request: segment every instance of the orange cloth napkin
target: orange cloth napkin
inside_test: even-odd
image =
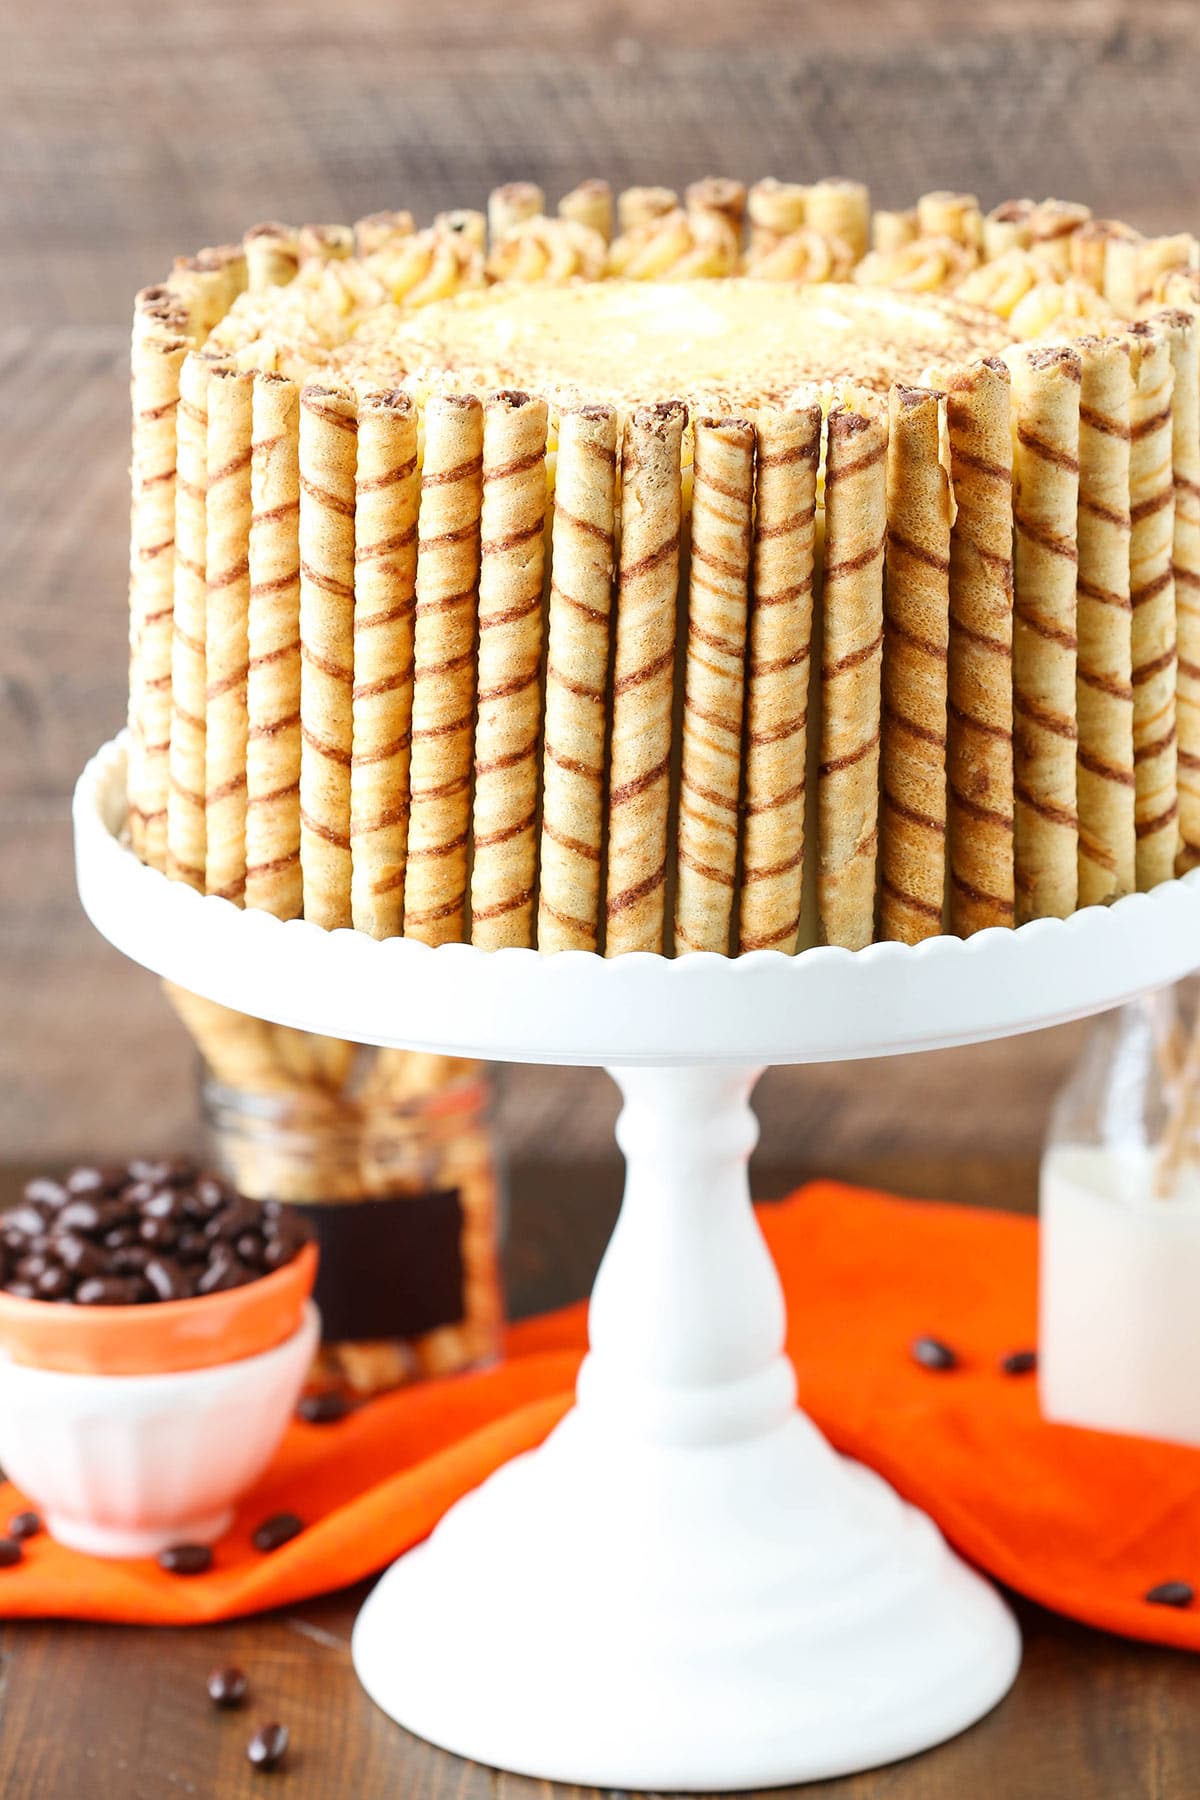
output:
[[[839,1449],[868,1463],[934,1517],[961,1552],[1010,1586],[1054,1609],[1115,1632],[1200,1651],[1200,1602],[1183,1611],[1145,1603],[1144,1591],[1165,1579],[1189,1580],[1200,1593],[1200,1451],[1046,1424],[1038,1414],[1035,1378],[1004,1376],[998,1358],[1035,1342],[1036,1224],[1015,1215],[903,1200],[822,1182],[758,1213],[787,1291],[792,1355],[804,1406]],[[199,1623],[278,1606],[370,1575],[426,1535],[449,1505],[511,1456],[539,1442],[567,1409],[585,1339],[586,1309],[582,1305],[513,1326],[502,1366],[383,1397],[333,1425],[293,1424],[274,1464],[243,1505],[208,1574],[186,1579],[165,1574],[152,1562],[111,1562],[86,1557],[40,1536],[26,1543],[23,1563],[0,1571],[0,1616],[67,1616],[152,1624]],[[267,1515],[291,1509],[308,1523],[304,1533],[269,1556],[253,1551],[249,1534]],[[913,1363],[908,1344],[922,1332],[946,1339],[962,1359],[953,1373],[931,1373]],[[11,1485],[0,1490],[0,1521],[26,1503]]]

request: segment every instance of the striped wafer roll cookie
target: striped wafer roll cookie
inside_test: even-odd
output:
[[[354,255],[355,241],[352,227],[339,223],[328,224],[308,223],[300,228],[298,239],[300,264],[321,264],[348,259]]]
[[[678,832],[674,944],[676,954],[704,950],[727,954],[730,946],[738,839],[746,637],[754,479],[755,431],[749,420],[732,418],[700,418],[695,421],[690,566]]]
[[[869,245],[870,227],[870,203],[868,188],[860,182],[838,178],[827,178],[808,188],[806,207],[806,223],[824,236],[839,239],[847,245],[855,259],[865,256]]]
[[[613,575],[617,418],[612,406],[585,406],[560,416],[553,521],[546,682],[543,802],[537,941],[539,950],[598,949],[605,738]]]
[[[190,320],[190,337],[194,346],[201,347],[212,330],[224,317],[239,294],[246,288],[248,276],[245,252],[240,245],[226,245],[201,250],[195,257],[178,257],[164,285],[187,307]]]
[[[715,214],[729,225],[740,240],[747,207],[747,190],[743,183],[729,178],[712,176],[690,183],[685,192],[685,206],[689,214]]]
[[[529,181],[519,181],[497,187],[489,194],[487,213],[487,226],[489,239],[493,245],[514,226],[524,220],[545,213],[545,196],[540,187]]]
[[[302,390],[299,447],[300,513],[299,518],[301,679],[300,851],[305,917],[330,930],[351,925],[350,778],[352,743],[353,635],[357,405],[351,392],[314,385]]]
[[[404,933],[432,944],[463,940],[476,688],[475,673],[482,486],[483,414],[479,400],[469,396],[433,396],[426,407],[417,558],[412,745],[410,771],[411,804],[405,885]]]
[[[301,660],[300,624],[299,475],[300,393],[296,383],[277,373],[261,372],[255,375],[252,406],[251,515],[249,546],[249,599],[246,780],[246,904],[288,919],[302,916],[303,900],[300,860]]]
[[[887,545],[884,595],[880,847],[880,931],[883,938],[915,943],[942,931],[946,829],[946,731],[951,509],[949,476],[939,457],[944,400],[935,391],[894,385],[890,397],[887,473]]]
[[[1076,604],[1080,365],[1078,353],[1066,347],[1046,346],[1008,352],[1013,381],[1014,448],[1015,596],[1013,671],[1016,921],[1069,914],[1076,905],[1078,882],[1078,828],[1076,798]]]
[[[827,424],[823,585],[822,711],[818,795],[818,908],[823,943],[857,949],[873,941],[877,852],[884,563],[886,534],[887,420],[834,406]]]
[[[367,395],[360,404],[356,482],[353,709],[350,820],[352,920],[355,927],[381,939],[403,932],[405,870],[410,809],[409,780],[414,672],[414,626],[419,492],[417,409],[409,396],[398,390]]]
[[[681,517],[681,442],[687,411],[681,400],[637,408],[626,424],[622,454],[621,530],[613,688],[606,916],[606,954],[663,950]]]
[[[1200,415],[1200,340],[1195,313],[1180,309],[1160,316],[1169,341],[1174,375],[1172,406],[1173,475],[1175,500],[1173,558],[1178,654],[1176,697],[1180,845],[1177,861],[1177,874],[1200,865]]]
[[[955,516],[950,539],[950,615],[947,696],[947,844],[949,929],[963,938],[990,926],[1012,926],[1014,916],[1012,700],[1012,437],[1010,423],[1010,374],[1004,362],[992,358],[962,369],[934,370],[930,381],[946,392]]]
[[[1129,487],[1132,384],[1129,343],[1122,338],[1084,339],[1077,344],[1082,366],[1079,455],[1077,618],[1077,696],[1078,730],[1077,767],[1079,905],[1104,904],[1134,890],[1135,881],[1133,698],[1131,675],[1132,618],[1129,591]]]
[[[614,205],[612,191],[608,182],[598,179],[590,179],[582,183],[561,198],[558,204],[558,215],[564,219],[596,231],[607,242],[612,239],[614,224]]]
[[[808,699],[811,665],[816,479],[821,440],[822,409],[815,403],[790,411],[765,411],[758,417],[752,590],[748,631],[742,881],[738,935],[739,954],[755,949],[796,950],[800,920],[805,825]]]
[[[256,294],[291,283],[298,271],[300,258],[299,234],[290,226],[276,222],[265,222],[250,228],[244,235],[243,246],[247,268],[247,283],[249,291]]]
[[[486,948],[533,946],[543,631],[547,410],[544,400],[505,390],[490,397],[484,413],[476,721],[471,892],[471,942]]]
[[[922,195],[918,200],[916,209],[919,234],[923,236],[946,237],[971,250],[981,250],[983,238],[983,221],[977,198],[972,194],[938,190]]]
[[[166,870],[173,633],[177,413],[181,372],[188,348],[186,309],[162,288],[138,294],[131,346],[132,488],[130,594],[130,698],[129,827],[134,850],[152,867]]]
[[[1023,249],[1029,246],[1031,235],[1029,221],[1035,210],[1035,202],[1026,198],[1003,201],[984,217],[982,224],[982,249],[986,260],[993,260],[1013,249]]]
[[[1176,739],[1176,627],[1173,567],[1174,507],[1172,394],[1174,378],[1168,336],[1159,324],[1146,323],[1131,326],[1133,384],[1130,486],[1131,520],[1132,677],[1134,694],[1133,738],[1135,766],[1136,872],[1138,889],[1145,890],[1173,876],[1179,841]]]
[[[363,258],[396,245],[414,234],[415,223],[412,213],[406,210],[384,210],[362,217],[355,222],[354,231],[357,254]]]
[[[876,253],[889,254],[913,243],[920,232],[915,208],[896,211],[886,210],[874,211],[871,220],[871,248]]]
[[[769,177],[754,184],[749,191],[746,204],[749,227],[749,247],[752,253],[766,253],[784,239],[805,227],[808,189],[802,185],[782,182]]]
[[[182,364],[177,419],[171,718],[167,812],[168,874],[204,892],[206,868],[205,740],[206,736],[206,513],[208,392],[211,375],[222,362],[212,355],[192,352]]]
[[[617,201],[617,218],[621,234],[647,226],[678,208],[679,203],[676,191],[661,187],[633,187],[621,191]]]
[[[249,543],[251,516],[251,438],[254,377],[250,372],[224,368],[213,371],[208,390],[205,659],[206,675],[205,781],[206,891],[239,903],[245,899],[245,850],[249,577]]]

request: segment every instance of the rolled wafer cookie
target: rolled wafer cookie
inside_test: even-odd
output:
[[[244,900],[249,592],[249,543],[251,516],[251,447],[254,376],[249,372],[220,367],[211,374],[208,393],[205,659],[206,679],[205,779],[206,891],[239,903]]]
[[[1007,352],[1013,379],[1015,571],[1013,668],[1016,923],[1043,916],[1064,917],[1076,908],[1078,887],[1078,826],[1076,796],[1076,604],[1080,367],[1078,353],[1067,347],[1048,346]]]
[[[1027,249],[1031,240],[1030,219],[1035,209],[1035,202],[1026,198],[1005,200],[985,216],[982,222],[982,250],[986,260],[993,260],[1013,249]]]
[[[355,254],[355,241],[353,228],[343,224],[310,224],[302,225],[299,234],[299,253],[301,264],[320,264],[348,259]]]
[[[188,307],[191,324],[191,339],[194,345],[201,346],[247,285],[248,273],[245,253],[242,245],[223,245],[202,250],[193,257],[178,257],[164,284]]]
[[[294,382],[277,373],[261,372],[255,376],[252,406],[251,514],[249,545],[249,599],[246,778],[246,904],[288,919],[302,916],[303,896],[300,862],[301,656],[300,630],[299,467],[300,391]]]
[[[357,406],[350,392],[313,385],[302,390],[299,447],[300,511],[299,518],[301,679],[300,851],[305,917],[330,930],[351,925],[350,779],[352,747],[353,631]]]
[[[876,211],[871,217],[871,248],[876,253],[887,255],[912,243],[918,236],[918,222],[915,208],[899,211]]]
[[[357,254],[363,258],[390,247],[414,234],[415,224],[412,213],[406,210],[385,210],[368,215],[356,221],[354,231]]]
[[[414,668],[414,625],[419,493],[417,408],[401,390],[370,394],[360,403],[356,484],[354,607],[354,678],[350,815],[352,924],[378,938],[399,935],[403,930]]]
[[[919,234],[923,236],[947,237],[969,249],[978,250],[982,248],[983,222],[978,200],[974,194],[938,190],[922,195],[918,200],[916,209]]]
[[[947,839],[949,928],[962,938],[988,927],[1014,924],[1012,681],[1013,591],[1012,433],[1010,423],[1010,372],[1000,359],[988,359],[964,368],[935,369],[928,379],[945,392],[955,513],[950,540],[950,614],[947,702]]]
[[[244,235],[243,246],[247,267],[247,285],[251,293],[262,293],[273,287],[287,285],[294,279],[299,267],[300,255],[299,235],[292,227],[276,222],[265,222],[250,228]]]
[[[404,933],[432,944],[463,940],[476,683],[475,672],[482,488],[483,412],[478,400],[470,396],[433,396],[426,406],[416,582],[415,661],[410,787],[411,803],[405,888]]]
[[[887,545],[884,594],[880,846],[880,935],[914,944],[942,932],[946,830],[946,741],[951,502],[949,476],[940,458],[944,400],[931,390],[895,385],[890,392],[887,470]]]
[[[594,951],[598,948],[603,812],[604,761],[614,558],[614,519],[618,423],[615,409],[605,404],[562,412],[559,422],[552,538],[545,714],[545,735],[537,942],[539,951],[574,949]]]
[[[1175,496],[1173,474],[1173,370],[1168,335],[1159,323],[1146,322],[1130,327],[1134,389],[1131,414],[1132,439],[1130,476],[1131,542],[1132,661],[1137,887],[1143,891],[1172,876],[1179,844],[1175,689],[1177,650],[1173,561]]]
[[[485,213],[472,209],[455,209],[435,215],[433,231],[435,237],[459,245],[464,265],[469,267],[472,262],[472,252],[479,252],[481,257],[487,246],[488,225]]]
[[[573,223],[583,225],[597,232],[607,243],[613,237],[614,219],[614,207],[612,191],[608,181],[591,179],[580,184],[560,199],[557,210],[560,217]]]
[[[208,386],[214,369],[223,366],[220,357],[192,351],[181,366],[177,417],[173,628],[171,660],[171,719],[167,808],[168,874],[203,892],[206,884],[206,614]]]
[[[1129,500],[1132,381],[1129,343],[1121,338],[1081,339],[1077,344],[1082,366],[1079,455],[1077,614],[1077,768],[1079,905],[1104,904],[1134,890],[1135,881],[1133,697],[1131,674],[1132,616],[1129,593],[1130,521]]]
[[[752,253],[765,253],[783,239],[805,227],[808,189],[800,184],[780,182],[771,176],[754,184],[747,194],[746,207],[749,225],[749,247]]]
[[[496,187],[488,197],[487,222],[489,239],[494,245],[515,225],[528,218],[543,214],[545,210],[545,197],[541,188],[532,182],[520,181]]]
[[[167,869],[167,821],[171,719],[177,424],[181,372],[188,348],[186,309],[159,288],[138,295],[131,348],[132,459],[132,510],[130,586],[130,699],[129,826],[134,850],[155,869]]]
[[[745,679],[745,656],[753,505],[755,426],[746,419],[700,417],[694,423],[692,518],[678,831],[674,943],[676,955],[705,950],[725,954],[729,952],[737,859]]]
[[[849,245],[855,259],[863,257],[868,250],[870,231],[870,203],[868,190],[863,183],[837,178],[827,178],[809,187],[806,206],[806,223],[826,236],[840,239]]]
[[[681,442],[688,411],[681,400],[637,408],[626,423],[622,451],[622,493],[608,810],[609,835],[606,898],[606,955],[663,950],[681,518]]]
[[[856,950],[873,941],[877,853],[884,564],[886,533],[887,419],[835,405],[827,422],[822,616],[824,634],[821,677],[822,710],[818,780],[818,909],[822,942]]]
[[[490,397],[484,410],[478,643],[471,892],[471,941],[485,948],[532,947],[536,866],[545,533],[547,408],[543,400],[504,390]]]
[[[1177,860],[1177,874],[1200,865],[1200,415],[1200,331],[1195,314],[1185,309],[1159,315],[1170,345],[1174,377],[1172,400],[1172,428],[1174,505],[1173,570],[1174,577],[1178,658],[1176,694],[1180,845]]]
[[[744,184],[731,178],[712,176],[690,183],[685,192],[685,207],[689,214],[715,214],[729,225],[740,240],[747,209],[747,190]]]
[[[796,949],[800,920],[805,831],[808,700],[811,665],[816,481],[822,426],[821,406],[815,402],[792,411],[763,411],[757,419],[756,483],[747,680],[742,855],[743,862],[737,952],[766,948],[791,953]]]
[[[1049,198],[1036,205],[1028,216],[1029,244],[1052,268],[1061,281],[1070,273],[1071,243],[1075,235],[1088,224],[1092,216],[1089,208],[1080,204]]]
[[[617,201],[617,216],[620,232],[624,233],[648,225],[678,208],[679,203],[676,191],[661,187],[632,187],[621,192]]]

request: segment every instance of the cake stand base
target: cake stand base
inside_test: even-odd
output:
[[[745,1164],[758,1132],[748,1100],[757,1069],[656,1067],[613,1070],[626,1098],[617,1133],[628,1163],[625,1205],[596,1283],[577,1405],[541,1448],[508,1464],[453,1508],[431,1536],[384,1575],[361,1612],[352,1644],[356,1671],[378,1705],[410,1730],[465,1757],[544,1779],[622,1789],[731,1791],[834,1776],[898,1758],[950,1737],[990,1709],[1010,1686],[1020,1660],[1017,1627],[1000,1597],[949,1550],[937,1529],[871,1472],[836,1455],[796,1406],[779,1283],[750,1205]]]

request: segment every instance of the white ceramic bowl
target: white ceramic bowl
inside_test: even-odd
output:
[[[151,1556],[172,1543],[212,1543],[230,1526],[235,1501],[256,1481],[275,1453],[294,1410],[319,1336],[319,1314],[309,1301],[300,1327],[287,1340],[260,1354],[195,1370],[162,1374],[110,1376],[56,1372],[0,1359],[0,1464],[41,1513],[48,1531],[59,1541],[91,1554],[118,1558]]]

